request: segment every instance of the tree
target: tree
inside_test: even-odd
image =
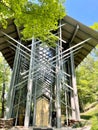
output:
[[[98,58],[96,58],[98,51],[98,49],[94,50],[93,49],[92,56],[91,54],[89,55],[88,56],[77,69],[76,73],[77,75],[77,83],[78,89],[79,99],[81,111],[84,111],[84,109],[86,105],[87,104],[97,100],[98,83],[97,82],[98,78],[97,80],[98,74],[98,60],[97,60]]]
[[[0,107],[1,111],[1,117],[4,117],[5,103],[6,103],[5,96],[7,93],[9,83],[10,69],[8,65],[5,60],[1,54],[0,52],[0,95],[1,99],[0,97],[1,101],[0,99],[1,109]]]
[[[91,27],[90,25],[91,28],[97,31],[98,31],[98,22],[95,22]]]
[[[9,19],[14,19],[14,21],[17,27],[23,27],[22,36],[23,34],[24,39],[31,38],[33,36],[42,40],[45,41],[47,40],[47,44],[49,41],[50,45],[52,41],[53,44],[53,41],[57,38],[53,36],[52,31],[53,30],[57,30],[58,26],[58,21],[64,17],[65,15],[65,10],[63,4],[64,0],[1,0],[0,3],[0,21],[1,21],[4,28],[8,27],[7,26],[7,20],[5,19],[11,18]]]

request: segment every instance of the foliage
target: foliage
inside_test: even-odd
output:
[[[3,118],[4,113],[5,99],[8,89],[9,83],[10,70],[8,65],[5,60],[1,54],[0,52],[0,112]],[[1,111],[2,109],[2,113]]]
[[[76,128],[83,127],[85,126],[87,122],[86,121],[82,121],[80,122],[76,122],[72,127],[72,128]]]
[[[30,38],[33,36],[36,38],[38,38],[44,41],[50,42],[50,44],[53,43],[54,40],[56,40],[56,38],[51,32],[52,30],[56,30],[58,27],[58,23],[59,19],[62,19],[65,15],[65,10],[63,6],[63,4],[64,0],[29,0],[1,0],[0,3],[0,21],[1,21],[4,28],[8,27],[7,26],[7,22],[6,20],[7,18],[14,19],[15,24],[19,27],[23,27],[24,28],[22,32],[23,35],[25,39]],[[49,38],[49,41],[46,40]]]
[[[98,22],[96,22],[91,26],[89,27],[93,28],[91,29],[98,30]]]
[[[82,114],[81,117],[83,119],[88,120],[88,123],[91,124],[91,130],[98,130],[98,104],[93,108],[92,108],[88,111]]]
[[[85,59],[79,68],[78,67],[76,72],[77,78],[77,83],[78,89],[79,99],[80,107],[81,111],[84,111],[86,104],[91,103],[92,103],[92,102],[97,100],[98,92],[98,81],[97,83],[98,78],[97,80],[98,74],[98,58],[96,58],[98,51],[98,49],[95,49],[97,50],[93,50],[95,51],[91,53],[94,54],[94,55],[95,56],[90,55]],[[96,54],[96,57],[95,55]]]
[[[92,119],[92,125],[91,130],[98,130],[98,117],[94,116]]]

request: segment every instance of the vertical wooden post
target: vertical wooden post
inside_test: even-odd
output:
[[[73,93],[72,97],[73,96],[71,99],[71,103],[73,104],[71,104],[73,109],[74,109],[76,110],[72,112],[72,118],[74,118],[76,120],[80,120],[80,117],[79,104],[77,91],[76,80],[75,70],[74,61],[74,56],[72,50],[71,52],[71,56],[70,54],[71,58],[71,67],[72,81]]]
[[[72,93],[74,93],[72,89],[71,91],[70,94],[70,104],[71,102],[70,106],[71,104],[71,109],[70,118],[75,119],[76,119],[75,108],[74,98],[74,94]],[[71,70],[72,72],[71,67],[71,58],[69,58],[68,63],[68,72],[71,76],[69,79],[69,84],[73,89],[72,80],[72,75]]]
[[[29,127],[30,115],[31,106],[32,94],[33,78],[32,74],[33,66],[33,50],[34,38],[32,38],[31,54],[30,61],[29,72],[28,83],[27,87],[28,91],[27,94],[26,107],[25,116],[24,125],[25,127]]]
[[[20,49],[19,50],[20,46],[21,45],[17,45],[18,47],[16,50],[14,62],[12,75],[11,80],[9,92],[8,94],[7,105],[5,116],[5,119],[11,118],[12,112],[14,98],[15,92],[14,88],[15,90],[14,86],[16,81],[16,77],[18,66],[19,61]]]
[[[60,128],[61,126],[61,110],[60,97],[60,74],[58,72],[57,77],[56,81],[57,79],[56,84],[56,102],[57,116],[57,128]]]
[[[49,105],[50,103],[49,112],[49,124],[51,127],[52,115],[52,99],[53,101],[52,97],[52,93],[53,95],[52,91],[52,87],[54,86],[50,86],[50,100]]]
[[[61,79],[60,75],[61,67],[62,56],[60,56],[60,53],[62,53],[61,49],[62,47],[62,41],[60,41],[62,40],[58,41],[58,44],[56,52],[57,50],[56,54],[57,52],[57,56],[58,60],[57,58],[56,69],[57,74],[56,79],[57,77],[56,82],[56,102],[57,116],[57,128],[60,128],[61,126],[61,102],[60,95],[61,83]],[[61,40],[62,38],[61,25],[61,20],[60,22],[60,28],[59,30],[60,36],[59,36]]]
[[[34,105],[33,118],[33,126],[37,125],[36,124],[36,97],[37,85],[37,80],[36,78],[35,84],[34,88],[35,86],[34,91],[34,92],[33,96],[34,94],[33,99],[34,100],[33,103],[34,101],[33,107]]]

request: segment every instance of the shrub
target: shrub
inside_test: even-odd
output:
[[[87,121],[82,121],[84,122],[78,122],[73,125],[72,128],[84,127],[86,125]]]

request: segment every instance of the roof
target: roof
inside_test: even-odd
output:
[[[14,58],[15,54],[15,51],[13,50],[11,45],[5,40],[7,40],[7,36],[6,38],[1,32],[0,34],[0,51],[3,55],[4,56],[6,61],[7,61],[11,68],[13,67]],[[7,29],[2,29],[2,26],[0,26],[0,31],[2,31],[6,33],[15,39],[18,40],[19,38],[18,34],[17,29],[13,21],[14,20],[8,20],[8,25]]]
[[[79,44],[78,43],[83,41],[89,38],[90,38],[92,39],[84,43],[82,49],[81,47],[77,53],[76,53],[74,58],[75,62],[75,66],[78,66],[83,60],[91,51],[98,43],[98,32],[81,23],[74,19],[68,16],[66,16],[65,18],[64,16],[63,23],[65,23],[64,27],[63,25],[62,28],[62,33],[63,41],[64,39],[67,43],[66,44],[70,42],[71,42],[72,46],[73,45]]]
[[[72,18],[68,16],[65,16],[62,21],[62,25],[64,22],[64,25],[62,27],[62,39],[66,41],[66,43],[63,43],[63,45],[64,49],[68,48],[68,43],[71,43],[72,46],[77,44],[89,38],[90,38],[92,39],[84,43],[82,48],[79,49],[75,55],[75,66],[78,66],[83,60],[91,51],[98,43],[98,32],[93,30],[90,28],[86,26]],[[15,50],[12,48],[11,44],[10,44],[7,42],[7,38],[1,33],[0,34],[0,50],[7,61],[11,68],[13,67],[13,63],[15,54]],[[14,20],[8,20],[8,25],[7,29],[2,29],[1,25],[0,27],[0,31],[1,30],[6,33],[12,37],[17,40],[19,39],[19,34],[15,25],[13,21]]]

